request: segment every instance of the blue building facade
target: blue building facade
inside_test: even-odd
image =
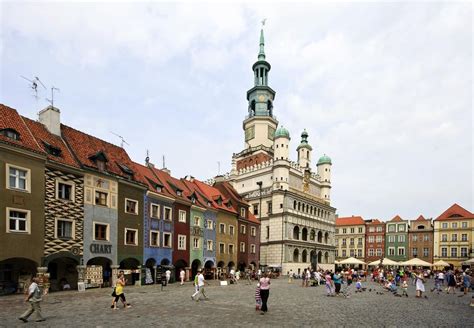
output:
[[[219,245],[216,245],[216,236],[217,216],[217,212],[210,207],[204,213],[204,240],[203,251],[204,267],[209,270],[216,267],[216,249]]]

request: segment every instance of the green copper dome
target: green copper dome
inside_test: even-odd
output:
[[[318,160],[318,161],[317,165],[328,164],[332,165],[332,162],[330,157],[325,154]]]
[[[277,138],[281,137],[285,137],[289,139],[290,139],[290,135],[288,130],[282,126],[280,126],[276,131],[274,137]]]
[[[308,134],[306,131],[306,129],[305,128],[301,135],[302,139],[300,144],[297,148],[297,151],[299,151],[299,149],[304,148],[309,149],[311,152],[312,148],[309,144],[307,139],[309,135]]]

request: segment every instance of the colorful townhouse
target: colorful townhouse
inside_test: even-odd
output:
[[[336,258],[342,260],[349,257],[355,257],[362,260],[365,258],[365,230],[366,228],[364,219],[359,216],[352,216],[350,217],[344,217],[336,218]]]
[[[408,237],[409,223],[407,220],[403,220],[400,216],[396,215],[395,217],[386,223],[385,247],[385,251],[386,257],[392,260],[399,262],[408,261],[408,246],[409,248]]]
[[[381,259],[385,257],[385,223],[377,219],[371,220],[365,220],[366,229],[365,242],[365,262],[368,263]]]
[[[190,224],[189,226],[190,211],[192,203],[188,197],[189,195],[187,188],[180,180],[172,177],[169,170],[165,169],[159,169],[153,168],[153,172],[162,183],[169,194],[173,195],[174,199],[173,207],[171,213],[173,225],[173,232],[171,236],[171,240],[167,240],[167,245],[171,245],[173,249],[172,258],[172,263],[174,266],[175,279],[178,279],[181,269],[184,269],[186,273],[186,279],[189,279],[191,274],[190,269],[190,250],[189,246],[190,234]]]
[[[150,279],[144,283],[152,283],[156,282],[156,269],[158,265],[165,266],[169,266],[172,261],[172,239],[173,229],[172,212],[174,200],[173,196],[164,187],[164,185],[153,172],[154,165],[147,160],[146,166],[134,162],[134,169],[142,174],[148,186],[143,202],[144,206],[143,241],[144,252],[143,256],[145,268],[150,270]],[[145,271],[145,277],[148,272]]]
[[[44,206],[45,214],[44,237],[44,256],[41,265],[46,268],[49,275],[50,291],[62,290],[65,283],[69,284],[73,289],[77,289],[78,275],[76,267],[82,263],[83,249],[84,188],[84,175],[78,163],[62,138],[60,122],[60,110],[50,106],[39,112],[39,121],[34,121],[27,118],[23,118],[40,148],[46,153],[45,177],[45,193]]]
[[[239,247],[237,259],[237,268],[242,271],[249,269],[254,270],[258,268],[259,259],[260,227],[260,222],[249,210],[250,205],[241,197],[228,181],[224,181],[223,177],[216,177],[214,187],[218,189],[223,195],[231,201],[234,209],[237,213],[238,217],[238,241]]]
[[[409,259],[418,258],[425,261],[429,263],[433,263],[433,235],[434,231],[432,221],[431,219],[426,219],[421,215],[415,220],[410,222],[408,234],[409,246],[409,253],[408,255]]]
[[[23,290],[24,285],[42,264],[44,254],[45,198],[45,166],[46,154],[36,141],[22,118],[17,111],[4,105],[0,105],[0,214],[5,219],[0,220],[0,289],[5,293]]]
[[[237,212],[233,207],[231,201],[223,196],[221,192],[216,188],[202,182],[195,180],[195,183],[217,211],[216,238],[216,251],[217,273],[218,277],[227,275],[231,269],[236,269],[237,259],[238,236],[237,229],[238,221],[237,216]]]
[[[115,270],[119,268],[125,270],[129,283],[133,283],[139,278],[139,267],[143,261],[143,202],[146,184],[140,173],[133,170],[133,163],[124,149],[92,136],[67,126],[61,125],[62,136],[80,164],[84,174],[84,246],[83,263],[87,265],[85,273],[86,286],[91,285],[101,285],[101,274],[106,282],[112,283],[116,276]]]
[[[454,204],[437,217],[434,221],[434,261],[442,260],[450,264],[456,268],[461,268],[464,261],[474,257],[474,214],[457,204]]]

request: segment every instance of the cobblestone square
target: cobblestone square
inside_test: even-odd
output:
[[[198,302],[190,300],[194,289],[190,282],[182,286],[172,283],[161,291],[160,286],[125,287],[127,299],[133,306],[129,309],[111,310],[110,305],[112,288],[95,289],[80,293],[75,291],[50,294],[43,299],[42,307],[46,322],[35,323],[33,316],[28,324],[20,322],[17,318],[27,307],[21,295],[8,296],[0,299],[0,305],[3,310],[0,314],[0,327],[20,326],[59,327],[72,326],[76,327],[139,326],[211,326],[308,327],[314,326],[421,327],[472,327],[474,308],[469,307],[472,293],[467,296],[459,297],[459,290],[455,295],[439,294],[427,292],[428,299],[416,299],[414,286],[409,285],[409,298],[395,297],[386,291],[382,296],[376,293],[382,289],[371,282],[367,283],[367,292],[353,294],[354,287],[350,298],[336,297],[326,297],[324,286],[303,288],[299,279],[290,284],[284,277],[272,280],[269,302],[269,312],[265,315],[261,315],[255,311],[254,295],[256,282],[249,285],[241,280],[238,285],[218,286],[217,281],[211,281],[206,291],[210,299]],[[432,285],[430,281],[427,285],[427,291]]]

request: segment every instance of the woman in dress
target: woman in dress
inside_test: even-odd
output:
[[[421,299],[423,292],[425,292],[424,279],[423,273],[420,271],[418,275],[416,277],[416,297]],[[427,298],[426,294],[425,297],[426,298]]]
[[[267,274],[266,271],[261,279],[260,277],[260,294],[262,302],[261,312],[260,314],[264,315],[268,310],[267,303],[269,296],[270,283],[270,279]]]

